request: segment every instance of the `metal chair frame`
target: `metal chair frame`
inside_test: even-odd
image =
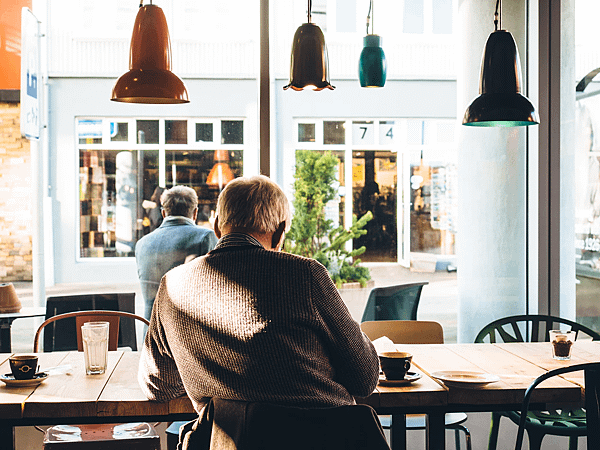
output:
[[[519,425],[515,447],[515,450],[521,450],[528,417],[529,405],[532,395],[536,387],[544,381],[552,377],[583,370],[584,372],[585,405],[587,428],[586,426],[587,446],[587,450],[596,450],[600,448],[600,407],[599,403],[600,393],[600,362],[586,363],[553,369],[535,379],[526,390],[522,404]]]
[[[518,342],[549,342],[549,330],[559,328],[561,325],[576,332],[577,338],[584,335],[593,340],[600,340],[600,333],[571,320],[549,315],[516,315],[501,318],[493,321],[484,327],[477,335],[475,339],[475,343]],[[586,412],[579,407],[572,410],[566,408],[563,410],[541,411],[530,411],[525,419],[525,427],[528,432],[529,445],[532,450],[540,450],[542,441],[545,435],[569,436],[569,450],[576,450],[578,437],[586,435]],[[501,417],[508,417],[517,425],[522,417],[517,411],[492,411],[488,450],[496,450]]]

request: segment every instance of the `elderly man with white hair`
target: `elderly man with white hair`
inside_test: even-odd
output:
[[[279,251],[290,223],[289,203],[283,191],[266,176],[240,177],[228,184],[219,196],[214,230],[219,240],[215,249],[191,262],[172,269],[163,277],[156,299],[140,362],[139,381],[149,399],[164,401],[187,393],[199,413],[208,398],[263,402],[277,405],[322,408],[355,403],[354,397],[365,397],[372,393],[378,381],[378,357],[373,346],[349,313],[324,266],[314,260]]]

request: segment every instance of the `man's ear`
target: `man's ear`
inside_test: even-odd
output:
[[[271,242],[271,246],[273,250],[280,250],[280,248],[283,244],[283,240],[282,237],[283,237],[286,226],[286,221],[282,221],[278,226],[275,232],[273,233]]]
[[[163,219],[167,217],[167,215],[165,209],[162,209],[161,207],[161,214],[163,218]]]
[[[192,217],[192,219],[195,223],[196,222],[198,210],[198,208],[196,207],[193,212]]]
[[[219,239],[221,238],[221,232],[219,228],[218,221],[218,215],[215,219],[214,224],[213,226],[216,237]]]

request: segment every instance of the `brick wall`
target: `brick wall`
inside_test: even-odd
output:
[[[32,219],[31,208],[32,188],[30,154],[30,146],[27,139],[20,137],[20,105],[16,103],[0,103],[0,282],[13,281],[32,281]]]

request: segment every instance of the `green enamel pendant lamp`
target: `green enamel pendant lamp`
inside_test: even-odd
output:
[[[359,59],[359,80],[361,87],[369,88],[372,87],[384,87],[386,81],[387,71],[387,64],[385,54],[381,46],[381,37],[375,34],[373,29],[374,25],[371,16],[374,20],[373,4],[373,0],[371,0],[369,11],[367,18],[367,34],[363,39],[364,46]],[[369,33],[369,25],[371,25],[371,33]]]
[[[501,0],[497,0],[494,24],[496,29],[488,38],[483,54],[481,67],[479,96],[475,98],[465,112],[462,124],[469,126],[494,127],[507,127],[526,126],[539,124],[539,118],[535,107],[528,98],[521,94],[521,71],[518,50],[514,38],[510,32],[498,28],[499,5],[501,8]]]

